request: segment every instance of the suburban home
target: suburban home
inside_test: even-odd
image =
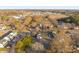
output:
[[[6,33],[1,37],[0,42],[0,48],[4,48],[8,43],[8,42],[12,40],[14,36],[15,37],[17,34],[17,32],[14,32],[10,31]]]

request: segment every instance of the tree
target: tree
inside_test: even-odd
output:
[[[22,41],[18,41],[16,44],[15,48],[15,52],[19,52],[23,51],[23,46],[24,46]]]
[[[32,19],[32,17],[30,16],[28,16],[24,18],[24,23],[25,25],[29,25],[31,23]]]
[[[52,52],[62,52],[63,53],[74,52],[75,48],[74,50],[74,44],[72,43],[74,43],[72,39],[67,35],[66,35],[64,31],[62,31],[59,33],[58,34],[54,40],[49,44],[51,44],[51,48]]]
[[[28,46],[30,47],[32,44],[32,37],[29,35],[26,36],[22,39],[17,42],[15,46],[15,52],[24,52],[22,51],[26,52],[23,50],[25,50],[27,45]]]

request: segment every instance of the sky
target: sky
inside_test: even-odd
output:
[[[79,0],[0,0],[0,9],[79,9]]]
[[[79,10],[79,7],[77,6],[0,6],[0,9],[74,9]]]
[[[0,0],[0,6],[79,6],[79,0]]]

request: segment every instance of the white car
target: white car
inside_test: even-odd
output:
[[[0,44],[0,48],[4,48],[3,44]]]
[[[18,34],[16,32],[12,32],[12,33],[9,34],[15,36]]]
[[[13,39],[14,36],[12,35],[8,35],[8,38]]]
[[[4,37],[3,40],[9,41],[11,40],[7,37]]]

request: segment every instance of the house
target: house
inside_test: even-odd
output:
[[[17,32],[14,32],[10,31],[6,33],[2,36],[2,37],[0,41],[0,48],[3,48],[7,46],[5,45],[7,45],[9,41],[13,40],[13,39],[17,34]]]
[[[20,32],[22,33],[17,34],[12,40],[8,42],[7,46],[12,47],[17,41],[21,39],[27,35],[28,34],[24,32]]]

